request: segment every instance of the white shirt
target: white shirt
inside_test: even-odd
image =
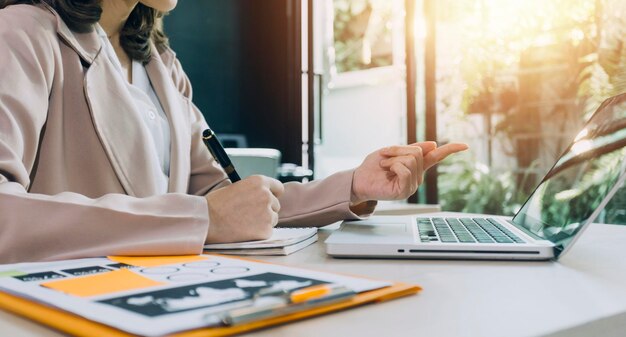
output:
[[[110,42],[106,34],[100,25],[96,24],[96,29],[98,34],[102,41],[104,53],[115,66],[127,87],[134,100],[135,109],[149,133],[153,141],[150,150],[159,159],[160,167],[153,168],[157,181],[157,189],[162,193],[167,193],[169,180],[170,154],[170,131],[168,119],[151,83],[144,66],[138,61],[132,61],[132,84],[128,82],[115,51]]]

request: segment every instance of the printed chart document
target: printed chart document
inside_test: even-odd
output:
[[[134,334],[149,336],[159,336],[196,328],[221,325],[221,314],[266,293],[297,290],[323,284],[339,284],[358,293],[390,286],[390,283],[340,275],[211,255],[189,256],[145,257],[116,257],[83,259],[49,263],[19,264],[0,266],[0,291],[18,296],[72,313],[88,319]]]
[[[274,228],[272,236],[266,240],[221,244],[209,244],[204,246],[204,250],[211,253],[215,253],[237,255],[288,255],[304,248],[317,241],[317,228]]]

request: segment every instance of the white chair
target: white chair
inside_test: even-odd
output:
[[[281,161],[281,153],[278,149],[262,148],[226,148],[225,150],[229,156],[235,168],[242,179],[251,175],[263,175],[273,178],[277,178],[277,171]]]

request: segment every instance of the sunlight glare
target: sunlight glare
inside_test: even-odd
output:
[[[567,201],[573,199],[578,196],[582,194],[582,190],[578,189],[568,189],[570,190],[565,190],[558,193],[554,195],[555,200],[560,201]]]
[[[361,62],[366,65],[367,65],[371,64],[372,60],[372,50],[370,40],[364,37],[363,42],[362,49]]]
[[[575,138],[575,141],[578,141],[588,136],[589,132],[587,128],[584,128],[579,132]]]
[[[555,34],[564,29],[571,29],[570,38],[576,42],[582,41],[586,33],[579,28],[570,26],[572,20],[584,21],[586,16],[594,12],[594,4],[583,0],[553,0],[549,1],[539,0],[483,0],[476,1],[474,6],[461,17],[466,27],[471,28],[465,33],[470,35],[480,43],[493,43],[523,41],[522,45],[515,45],[517,50],[522,50],[532,46],[542,46],[557,43]]]
[[[578,155],[588,151],[592,149],[593,145],[593,142],[589,140],[581,140],[576,142],[572,145],[571,150],[575,155]]]
[[[414,35],[416,39],[423,40],[427,37],[428,33],[427,32],[427,26],[425,18],[423,16],[419,16],[415,18],[414,27]]]

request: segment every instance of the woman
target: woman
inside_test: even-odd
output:
[[[158,27],[160,13],[174,9],[176,0],[0,0],[0,185],[0,262],[36,261],[108,255],[199,254],[205,242],[230,242],[267,238],[275,225],[323,225],[343,219],[370,215],[379,199],[403,199],[415,192],[422,179],[423,171],[448,155],[466,149],[464,144],[453,144],[437,148],[433,142],[386,148],[370,154],[358,168],[307,184],[289,183],[284,185],[273,179],[256,176],[231,184],[202,143],[200,134],[207,126],[200,112],[191,102],[191,85]]]

